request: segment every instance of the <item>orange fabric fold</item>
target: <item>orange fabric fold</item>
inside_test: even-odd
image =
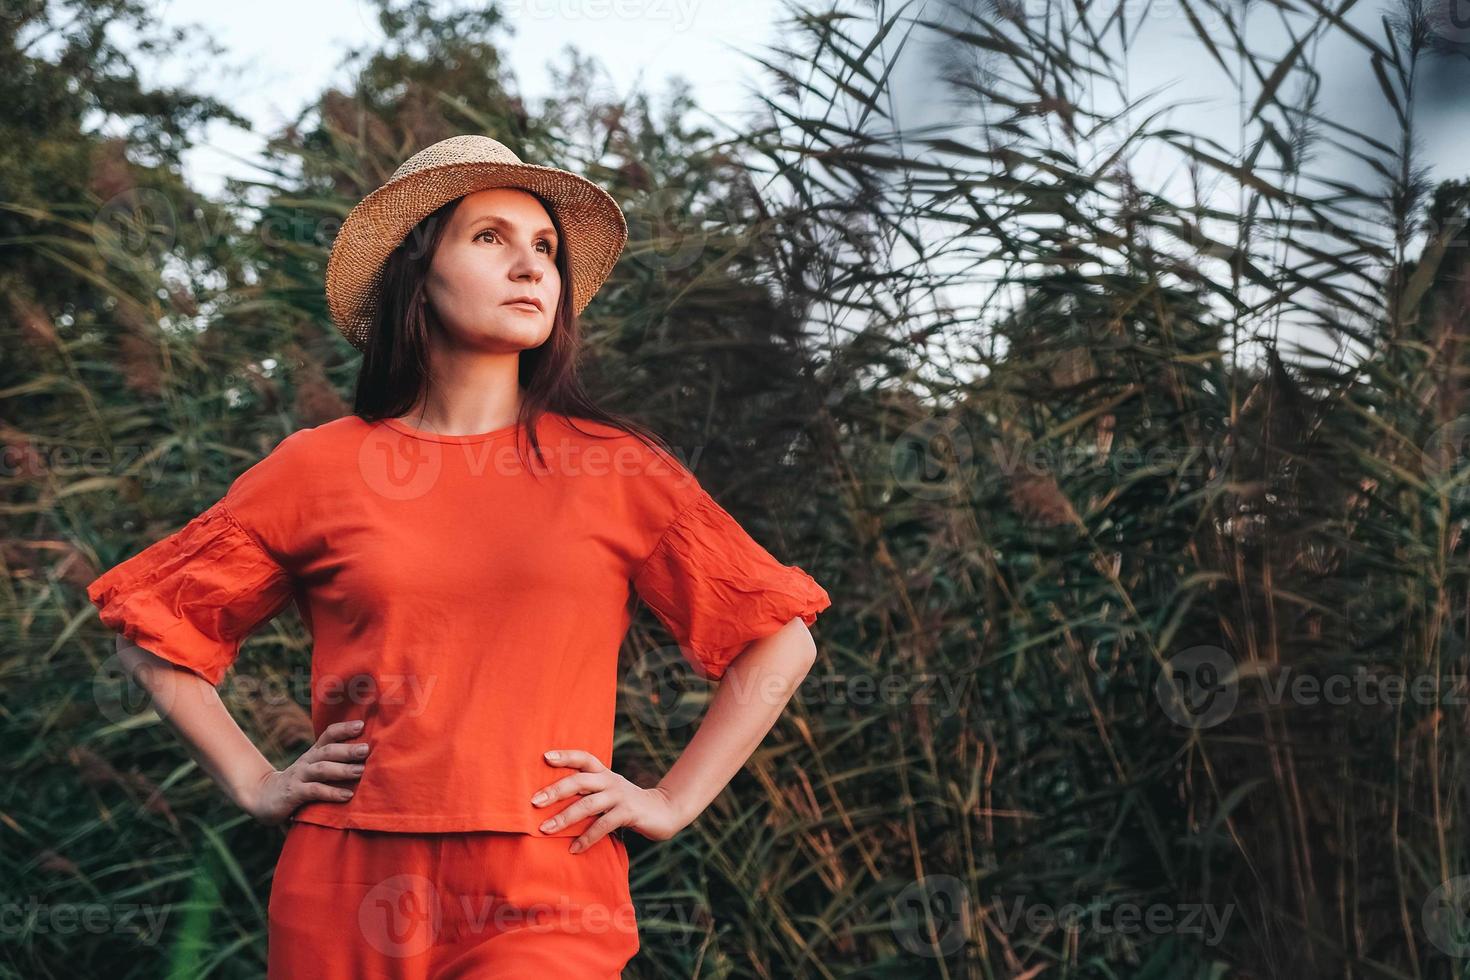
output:
[[[232,515],[221,499],[179,529],[98,577],[87,588],[88,597],[98,608],[101,622],[139,646],[199,674],[217,686],[238,655],[240,642],[260,625],[279,613],[293,596],[289,574],[269,556]]]
[[[731,661],[752,642],[772,634],[798,616],[809,626],[832,603],[826,591],[798,566],[781,564],[749,535],[740,524],[703,489],[695,487],[692,501],[677,516],[634,578],[639,595],[672,632],[687,660],[708,679],[721,679]]]

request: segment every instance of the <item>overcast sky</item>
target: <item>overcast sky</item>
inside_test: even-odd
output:
[[[533,100],[550,94],[547,62],[566,63],[561,50],[569,44],[600,61],[616,90],[625,93],[638,88],[661,93],[671,76],[680,75],[692,84],[700,108],[721,119],[750,103],[745,90],[759,79],[748,54],[758,53],[778,28],[774,21],[781,11],[775,0],[741,0],[737,3],[713,3],[696,0],[514,0],[501,4],[517,25],[504,55],[523,95]],[[266,135],[283,126],[332,82],[346,82],[340,64],[350,46],[367,44],[382,36],[370,3],[357,0],[257,0],[239,4],[205,0],[161,0],[161,21],[168,26],[199,25],[227,49],[223,62],[210,59],[208,74],[198,74],[198,58],[160,63],[154,78],[180,83],[215,96],[254,122],[254,134],[221,124],[210,127],[208,143],[185,156],[187,175],[205,193],[219,193],[225,175],[252,175],[247,162],[263,144]],[[193,61],[193,72],[185,76],[184,62]]]
[[[752,59],[779,37],[784,6],[776,0],[712,3],[699,0],[503,0],[500,6],[516,26],[504,54],[523,95],[533,100],[549,94],[548,62],[565,63],[564,47],[571,45],[600,61],[617,91],[662,91],[675,74],[692,83],[698,106],[728,127],[739,126],[739,113],[752,107],[751,89],[771,84]],[[224,174],[245,174],[265,135],[281,127],[333,81],[347,85],[340,64],[349,47],[380,38],[371,3],[361,0],[255,0],[247,4],[222,4],[214,0],[160,0],[159,9],[166,25],[197,24],[224,45],[227,53],[201,73],[197,56],[156,63],[157,80],[184,83],[222,99],[255,122],[254,134],[219,124],[210,128],[208,143],[186,157],[189,174],[206,192],[218,191]],[[1240,109],[1230,83],[1204,52],[1177,4],[1153,0],[1141,22],[1142,4],[1126,4],[1142,27],[1128,60],[1131,96],[1157,92],[1150,104],[1185,103],[1168,117],[1179,127],[1229,141]],[[1470,57],[1426,59],[1418,84],[1419,132],[1423,157],[1437,177],[1464,176],[1470,162]],[[1310,59],[1323,71],[1322,106],[1324,114],[1393,141],[1393,116],[1361,51],[1336,32]],[[944,56],[942,43],[915,31],[891,78],[892,109],[905,130],[959,118],[934,75]],[[1264,52],[1285,51],[1292,41],[1268,5],[1257,5],[1249,21],[1251,43]],[[1347,16],[1354,26],[1382,42],[1380,19],[1393,0],[1358,3]],[[947,0],[921,0],[908,8],[909,15],[959,23]],[[1365,174],[1343,153],[1340,175],[1352,179]],[[1316,166],[1336,172],[1337,161],[1319,159]],[[900,31],[884,47],[896,48]]]
[[[599,61],[617,95],[640,89],[658,96],[676,75],[690,82],[696,102],[716,131],[733,131],[754,102],[753,90],[772,84],[754,60],[780,39],[786,6],[777,0],[743,0],[714,3],[697,0],[504,0],[499,5],[516,28],[503,53],[520,92],[532,103],[550,93],[549,63],[565,65],[568,45]],[[227,5],[214,0],[161,0],[158,9],[166,26],[198,25],[227,49],[223,57],[205,62],[196,54],[142,63],[157,84],[180,84],[213,95],[254,121],[253,133],[214,123],[204,144],[185,156],[190,182],[208,194],[220,194],[226,175],[249,177],[265,137],[281,128],[330,84],[351,87],[340,64],[349,49],[381,38],[372,3],[359,0],[267,0]],[[1135,33],[1127,60],[1128,99],[1152,94],[1132,118],[1137,123],[1155,107],[1176,105],[1161,122],[1223,143],[1234,156],[1242,108],[1236,85],[1205,52],[1178,3],[1171,0],[1123,0]],[[1420,159],[1434,181],[1470,174],[1470,57],[1427,57],[1417,78],[1416,119]],[[1398,142],[1394,116],[1361,49],[1336,30],[1310,52],[1309,61],[1321,72],[1320,110],[1325,117],[1360,129],[1388,144]],[[978,138],[979,113],[972,103],[958,110],[936,75],[946,58],[945,42],[920,30],[909,37],[889,80],[888,109],[906,133],[938,123],[973,127],[956,133]],[[1248,11],[1247,36],[1254,50],[1277,59],[1294,41],[1273,4],[1231,5]],[[1145,183],[1183,199],[1185,169],[1179,156],[1157,151],[1158,145],[1132,162]],[[1368,165],[1341,150],[1321,143],[1309,168],[1320,175],[1368,187],[1381,182]],[[1384,44],[1383,16],[1403,0],[1364,0],[1349,9],[1347,20],[1366,35]],[[994,0],[917,0],[905,14],[964,26],[956,10]],[[1118,94],[1098,87],[1091,110],[1105,113]],[[1205,21],[1213,37],[1228,38],[1226,26]],[[894,52],[904,32],[899,29],[882,47]],[[1470,28],[1454,38],[1470,52]],[[1233,196],[1232,181],[1219,177],[1218,186]],[[1299,13],[1289,31],[1306,30]],[[1190,9],[1209,17],[1208,7],[1195,3]],[[1017,0],[1029,9],[1045,0]]]

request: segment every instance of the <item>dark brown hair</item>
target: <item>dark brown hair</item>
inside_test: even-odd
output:
[[[367,422],[398,416],[410,410],[432,382],[428,369],[429,318],[426,308],[426,280],[432,259],[457,207],[465,198],[454,199],[419,221],[384,262],[373,326],[366,342],[354,396],[353,412]],[[519,382],[524,390],[518,421],[522,427],[518,437],[528,435],[538,459],[542,453],[536,435],[538,419],[547,411],[603,423],[633,435],[651,447],[673,452],[658,435],[630,418],[601,409],[583,388],[576,368],[582,345],[579,317],[573,312],[569,255],[581,243],[566,240],[557,213],[540,195],[528,190],[547,209],[560,242],[554,257],[562,283],[551,332],[544,344],[519,354]]]

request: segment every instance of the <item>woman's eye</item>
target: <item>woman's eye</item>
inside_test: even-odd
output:
[[[547,255],[555,255],[555,249],[553,244],[550,240],[544,239],[538,239],[537,244],[545,246],[545,251]],[[471,241],[478,241],[484,236],[497,234],[491,229],[484,229],[475,235]]]

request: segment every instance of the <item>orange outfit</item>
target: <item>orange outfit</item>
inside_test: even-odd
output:
[[[568,856],[565,840],[506,832],[414,834],[336,829],[300,822],[292,823],[273,879],[268,909],[268,975],[274,980],[355,980],[388,977],[410,980],[543,980],[566,977],[591,980],[614,979],[639,948],[625,846],[616,831],[578,855]]]
[[[541,837],[579,837],[595,815],[547,834],[538,825],[573,801],[535,808],[529,797],[573,771],[544,761],[548,748],[581,748],[611,766],[618,654],[638,596],[652,608],[698,673],[716,680],[742,648],[799,616],[809,625],[831,600],[801,568],[781,564],[748,535],[677,460],[608,425],[547,412],[537,430],[544,458],[527,468],[515,453],[520,424],[477,435],[438,435],[391,419],[369,424],[353,414],[292,434],[234,481],[224,496],[177,531],[100,575],[87,589],[103,623],[144,648],[219,684],[244,638],[294,600],[312,637],[311,715],[316,734],[333,722],[362,718],[372,751],[351,800],[305,803],[292,819],[331,828],[423,834],[495,830]]]

